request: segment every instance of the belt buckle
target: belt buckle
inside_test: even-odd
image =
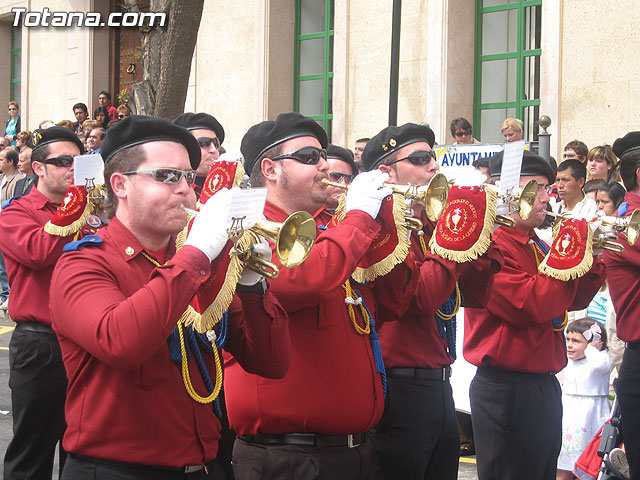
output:
[[[442,380],[443,382],[446,381],[447,377],[447,371],[446,367],[443,367],[442,370]]]
[[[348,448],[353,448],[355,447],[353,439],[353,435],[352,434],[348,434],[350,435],[347,435],[347,442]]]
[[[202,464],[200,465],[189,465],[184,467],[184,473],[192,473],[197,472],[203,469],[208,470],[205,468],[207,467]]]

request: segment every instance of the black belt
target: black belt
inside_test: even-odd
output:
[[[334,447],[345,447],[352,448],[357,447],[363,443],[365,439],[365,433],[352,434],[348,435],[329,435],[309,433],[289,433],[287,434],[269,434],[247,435],[239,435],[238,438],[247,442],[265,445],[286,445],[311,446],[319,448]]]
[[[16,324],[15,329],[18,330],[34,332],[42,333],[55,334],[50,325],[47,325],[42,323],[30,321],[17,321]]]
[[[448,380],[451,376],[451,366],[435,369],[400,367],[387,368],[387,374],[392,376],[407,377],[421,379],[444,381]]]
[[[195,465],[191,465],[182,467],[160,466],[136,464],[112,461],[83,456],[74,454],[70,454],[74,459],[80,463],[85,463],[107,465],[113,468],[120,468],[135,469],[147,471],[163,471],[187,473],[191,473],[198,472],[204,469],[207,473],[210,467],[213,472],[213,460],[205,464]]]

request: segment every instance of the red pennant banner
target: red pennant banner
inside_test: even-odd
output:
[[[555,278],[566,281],[581,276],[591,268],[592,262],[592,235],[590,227],[585,219],[566,218],[561,223],[549,252],[539,267],[539,271]]]
[[[243,169],[239,162],[233,161],[214,161],[204,183],[199,201],[200,205],[204,203],[217,192],[224,188],[231,188],[240,184],[237,180],[239,172],[240,182],[242,181]]]
[[[79,220],[83,217],[87,204],[87,192],[84,186],[71,185],[68,189],[62,203],[53,216],[50,221],[51,224],[60,227],[67,227]]]

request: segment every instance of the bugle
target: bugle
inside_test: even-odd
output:
[[[246,267],[271,279],[277,278],[279,274],[278,266],[264,259],[255,252],[254,245],[260,243],[260,237],[264,237],[276,245],[276,253],[278,260],[283,267],[290,268],[300,265],[308,256],[315,242],[317,230],[313,218],[308,212],[299,211],[293,213],[282,223],[263,220],[259,220],[251,227],[247,229],[253,241],[249,247],[241,250],[237,250],[237,242],[245,231],[240,222],[231,226],[228,232],[230,239],[235,242],[232,254],[237,256],[245,263]],[[188,214],[197,215],[197,211],[188,208],[182,207]]]
[[[519,188],[511,190],[506,193],[499,196],[506,204],[515,203],[517,207],[514,211],[518,212],[521,219],[526,220],[530,217],[536,202],[538,190],[538,186],[536,180],[531,180],[521,189]],[[516,223],[514,219],[506,215],[496,215],[495,223],[509,227],[515,227]],[[494,185],[485,185],[485,187],[497,188]]]
[[[640,210],[635,209],[630,216],[625,217],[605,216],[597,217],[596,221],[601,221],[603,225],[610,226],[617,232],[624,233],[627,238],[629,245],[634,245],[640,235]]]
[[[384,184],[391,188],[394,193],[398,193],[404,195],[407,200],[418,203],[424,207],[427,217],[432,221],[437,221],[443,213],[447,203],[449,190],[449,186],[446,177],[442,174],[435,174],[426,187],[422,185],[410,185]],[[327,179],[322,179],[322,184],[347,190],[348,186],[342,183],[332,182]],[[418,229],[419,220],[409,216],[408,227],[415,230],[419,230],[422,228],[421,221]]]

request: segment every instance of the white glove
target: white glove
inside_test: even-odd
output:
[[[597,207],[596,203],[590,199],[586,198],[582,201],[577,203],[573,209],[571,214],[572,218],[579,219],[584,219],[588,221],[592,220],[596,217]]]
[[[389,186],[385,186],[384,182],[390,177],[387,173],[383,173],[379,170],[375,170],[357,175],[349,187],[346,198],[346,211],[356,210],[360,210],[365,212],[375,219],[379,212],[382,200],[387,196],[392,194],[393,190]]]
[[[206,202],[195,219],[190,232],[185,242],[185,245],[190,245],[201,251],[212,261],[219,255],[229,239],[228,238],[227,230],[228,226],[227,221],[229,209],[231,205],[232,193],[230,189],[222,189],[210,198]]]
[[[263,275],[245,267],[245,268],[238,282],[240,285],[249,286],[254,285],[263,279]],[[264,237],[261,237],[261,243],[252,245],[251,249],[253,254],[259,254],[265,261],[270,261],[272,257],[272,251],[267,241]]]

